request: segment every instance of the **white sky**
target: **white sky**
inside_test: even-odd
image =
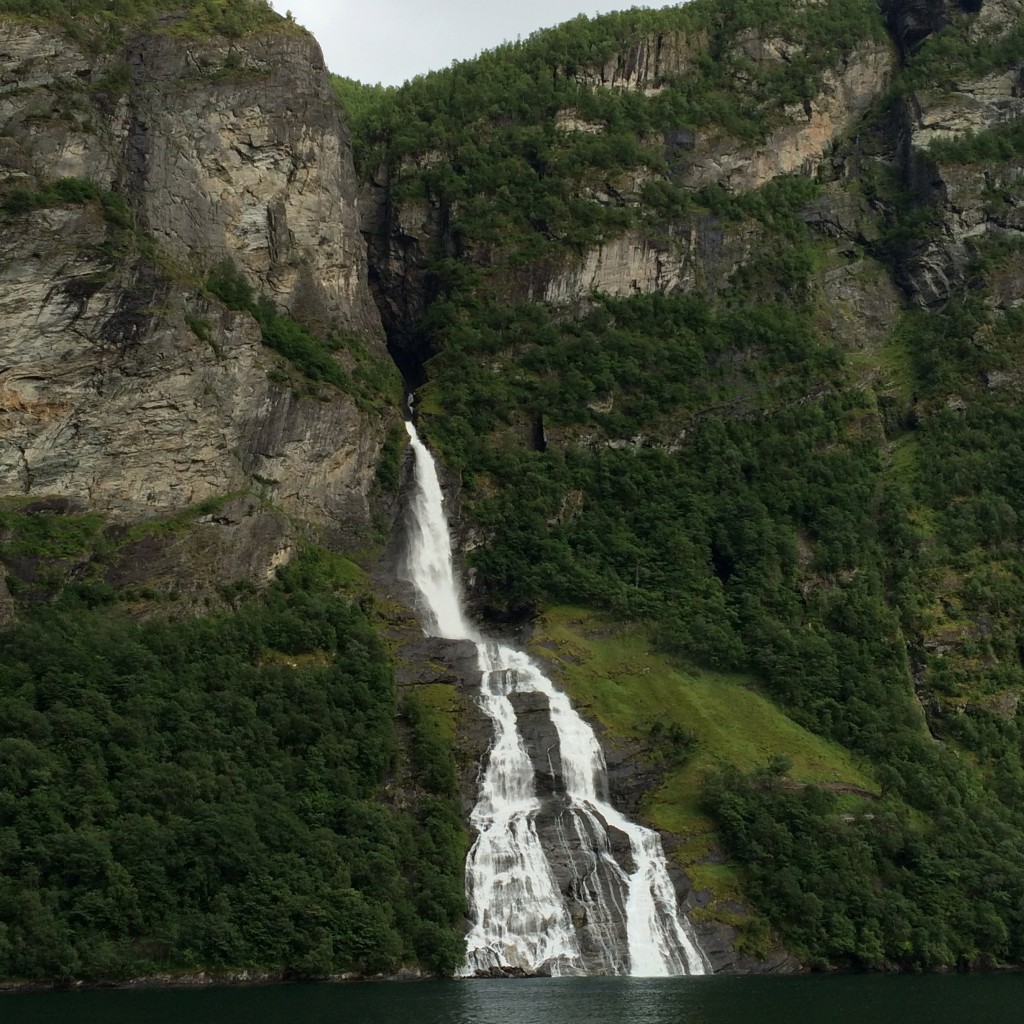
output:
[[[589,16],[637,6],[668,6],[655,0],[562,0],[270,0],[274,9],[283,14],[287,10],[318,39],[330,71],[369,83],[398,84],[418,74],[448,66],[454,60],[462,60],[540,28],[550,27],[583,13]]]

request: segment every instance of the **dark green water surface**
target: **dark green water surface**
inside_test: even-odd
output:
[[[728,977],[661,980],[629,979],[583,979],[410,983],[367,983],[340,985],[38,993],[0,996],[1,1024],[348,1024],[352,1022],[407,1022],[413,1024],[676,1024],[934,1024],[1022,1024],[1024,1020],[1024,975],[792,977],[786,978]]]

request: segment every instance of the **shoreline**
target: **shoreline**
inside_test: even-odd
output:
[[[437,980],[482,981],[496,980],[488,977],[466,978],[448,978],[416,968],[403,968],[396,972],[387,974],[366,974],[351,972],[315,977],[298,975],[288,971],[235,970],[229,971],[164,972],[118,980],[17,981],[0,981],[0,999],[6,995],[125,990],[146,990],[225,987],[252,988],[280,985],[308,986],[325,984],[336,985],[353,983],[414,982]],[[980,968],[958,969],[953,966],[920,973],[938,975],[964,974],[977,975],[1024,974],[1024,963]],[[852,975],[868,976],[914,974],[919,972],[894,970],[856,970],[834,968],[821,971],[804,970],[775,977],[794,977]],[[755,972],[724,972],[706,977],[766,977]],[[515,980],[515,976],[503,975],[503,978]]]
[[[414,968],[403,968],[396,972],[388,974],[367,974],[352,972],[313,977],[300,975],[284,970],[271,971],[247,970],[177,972],[163,972],[121,979],[74,979],[51,981],[0,981],[0,997],[10,994],[76,992],[81,991],[232,987],[258,987],[276,985],[297,985],[340,984],[358,982],[408,982],[437,980],[439,976]]]

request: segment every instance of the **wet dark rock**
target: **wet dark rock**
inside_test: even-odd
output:
[[[558,734],[550,716],[548,697],[539,693],[515,693],[508,696],[516,713],[518,727],[535,772],[535,786],[537,794],[542,799],[564,791]]]
[[[720,921],[700,920],[695,927],[697,938],[715,974],[790,974],[806,971],[806,967],[793,955],[781,950],[770,953],[762,960],[735,949],[739,931],[733,926]]]
[[[14,625],[16,620],[15,613],[15,603],[8,586],[6,567],[0,562],[0,632]]]

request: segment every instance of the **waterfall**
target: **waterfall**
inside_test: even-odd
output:
[[[527,654],[481,636],[465,616],[454,570],[442,493],[431,454],[406,421],[415,460],[408,556],[404,574],[419,592],[424,630],[432,635],[475,642],[481,679],[479,704],[494,726],[494,737],[470,822],[476,836],[467,858],[466,879],[471,918],[463,976],[506,972],[555,975],[620,974],[659,976],[705,973],[710,969],[685,918],[679,914],[659,835],[624,818],[608,801],[605,759],[593,731]],[[528,743],[515,704],[547,710],[539,733]],[[538,779],[543,777],[552,792],[538,794]]]

